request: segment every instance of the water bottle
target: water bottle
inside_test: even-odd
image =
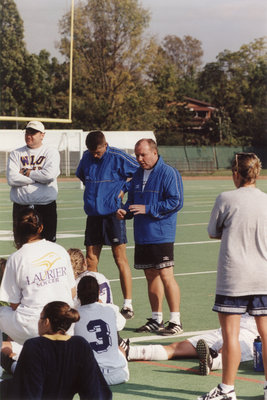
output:
[[[254,371],[259,372],[264,372],[263,362],[262,355],[262,344],[260,336],[256,336],[258,337],[254,340],[253,347],[254,360],[253,358],[254,366]]]

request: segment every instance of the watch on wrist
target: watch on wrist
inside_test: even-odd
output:
[[[23,171],[23,175],[26,176],[28,169],[26,167]]]

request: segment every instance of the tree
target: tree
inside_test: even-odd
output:
[[[203,52],[201,48],[201,42],[195,39],[190,36],[186,36],[182,39],[176,36],[166,36],[163,41],[163,45],[158,47],[157,55],[149,69],[149,76],[157,93],[155,99],[158,110],[154,126],[156,131],[157,139],[160,144],[183,144],[185,140],[185,134],[188,134],[190,127],[190,121],[192,121],[192,115],[186,107],[184,100],[184,96],[197,97],[198,88],[197,86],[196,73],[201,63],[201,59]]]
[[[238,52],[231,52],[226,50],[217,56],[217,61],[206,65],[199,76],[199,88],[207,100],[217,107],[223,117],[220,124],[217,124],[218,128],[225,124],[229,127],[227,136],[219,135],[220,139],[220,143],[246,145],[255,143],[259,143],[266,134],[266,103],[267,81],[267,68],[266,47],[264,39],[260,38],[255,40],[247,45],[242,45]],[[230,127],[226,122],[230,120]]]
[[[194,73],[199,70],[202,63],[202,58],[203,54],[202,45],[200,41],[188,35],[185,36],[181,39],[174,35],[169,35],[164,38],[162,48],[166,55],[169,59],[176,67],[178,74],[184,77],[189,76],[194,76]]]
[[[25,83],[22,78],[23,74],[26,51],[24,40],[24,33],[23,22],[20,17],[15,4],[14,0],[0,0],[0,31],[1,29],[0,39],[0,115],[16,115],[16,113],[20,113],[21,107],[21,103],[23,99],[23,94],[25,90]]]
[[[55,58],[50,59],[50,54],[45,50],[41,50],[39,55],[29,53],[26,49],[24,41],[24,33],[23,22],[18,12],[14,0],[0,0],[0,26],[1,30],[0,41],[0,115],[15,116],[24,116],[63,117],[66,115],[67,103],[67,93],[66,82],[68,82],[66,65],[60,65]],[[14,122],[1,122],[1,127],[10,127],[14,126]]]
[[[144,32],[149,22],[149,13],[139,5],[138,0],[88,0],[84,2],[79,2],[75,9],[74,50],[73,95],[73,115],[75,123],[86,124],[88,128],[115,129],[123,129],[130,124],[128,113],[129,99],[138,99],[138,88],[143,80],[147,62],[153,47],[149,40],[144,40]],[[62,38],[60,44],[60,51],[68,58],[69,38],[69,13],[60,22]]]

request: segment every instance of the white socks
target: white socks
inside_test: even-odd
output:
[[[228,393],[233,390],[234,390],[234,385],[227,385],[223,383],[220,383],[220,387],[221,387],[223,393]]]
[[[163,313],[161,312],[152,312],[152,319],[156,320],[159,324],[162,323],[163,319]]]
[[[172,322],[179,325],[180,323],[180,312],[170,312],[170,317],[169,322]],[[163,319],[163,313],[161,312],[153,312],[152,310],[152,319],[156,320],[158,323],[162,323]]]
[[[180,325],[180,312],[170,312],[170,318],[169,322],[176,323],[174,324]]]
[[[132,299],[124,299],[123,307],[128,308],[131,310],[133,310],[132,301]]]
[[[128,360],[158,360],[156,361],[163,360],[168,360],[168,356],[167,352],[163,346],[161,345],[145,345],[141,346],[130,346],[129,351]]]

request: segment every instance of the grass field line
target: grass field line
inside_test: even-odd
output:
[[[186,242],[176,242],[175,241],[174,246],[194,245],[211,244],[216,243],[220,243],[220,240],[208,240],[206,241]],[[1,230],[0,233],[0,242],[3,241],[12,241],[13,239],[13,235],[12,231],[5,231]],[[71,235],[62,233],[58,233],[57,237],[60,238],[64,239],[73,237],[80,238],[78,237],[83,237],[83,234],[74,234],[72,233]],[[111,251],[111,246],[106,246],[108,247],[103,247],[102,251]],[[133,249],[135,248],[134,244],[133,246],[126,246],[127,249]],[[9,257],[10,254],[3,254],[5,255],[0,255],[0,257]],[[84,249],[80,249],[84,252],[87,251]]]
[[[179,273],[174,274],[174,276],[184,276],[197,275],[210,274],[217,273],[217,270],[210,270],[208,271],[199,271],[195,272]],[[132,280],[136,280],[145,279],[145,275],[141,276],[135,277],[132,277]],[[119,278],[115,278],[113,279],[109,279],[109,282],[119,282],[120,280]]]
[[[147,342],[157,340],[164,340],[168,339],[186,337],[197,336],[201,335],[201,336],[209,333],[214,332],[214,329],[210,330],[195,331],[184,332],[180,334],[168,336],[157,335],[141,336],[129,338],[131,343]]]

